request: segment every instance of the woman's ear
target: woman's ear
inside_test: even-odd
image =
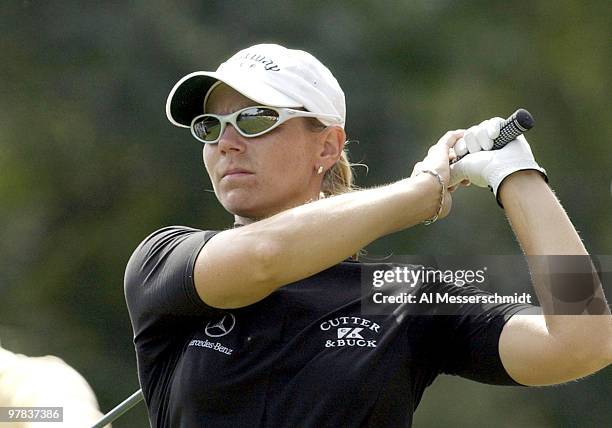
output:
[[[343,128],[336,126],[328,126],[321,134],[321,149],[319,153],[319,164],[323,165],[325,170],[330,169],[337,161],[340,157],[342,153],[346,139],[346,134]]]

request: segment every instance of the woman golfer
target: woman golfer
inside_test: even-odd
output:
[[[588,255],[572,224],[545,181],[545,171],[536,163],[526,140],[521,136],[500,150],[490,150],[502,120],[492,119],[472,128],[447,132],[414,167],[411,177],[379,187],[354,191],[346,149],[344,94],[330,71],[309,53],[266,43],[242,50],[221,65],[216,72],[196,72],[184,77],[173,88],[167,101],[167,115],[172,124],[189,129],[203,147],[203,159],[218,200],[235,219],[234,228],[220,231],[168,226],[151,234],[135,250],[125,272],[125,291],[133,328],[140,380],[152,427],[355,426],[391,427],[408,426],[425,388],[441,373],[460,375],[485,383],[505,385],[549,385],[579,378],[610,364],[612,353],[612,321],[599,284],[589,267],[586,277],[598,304],[581,312],[601,315],[552,315],[551,275],[532,275],[543,308],[478,300],[488,294],[473,287],[438,281],[420,283],[413,293],[438,292],[458,297],[471,296],[479,303],[447,305],[443,316],[435,304],[400,304],[384,315],[362,314],[361,271],[367,266],[355,257],[363,247],[382,236],[447,216],[451,208],[451,192],[459,183],[490,187],[503,207],[525,255]],[[471,153],[450,167],[458,140]],[[553,262],[532,269],[555,269]],[[392,270],[388,263],[373,267]]]

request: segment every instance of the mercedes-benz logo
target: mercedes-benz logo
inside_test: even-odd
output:
[[[205,328],[205,333],[210,337],[220,337],[226,335],[231,332],[235,325],[235,316],[231,313],[227,313],[218,321],[209,321]]]

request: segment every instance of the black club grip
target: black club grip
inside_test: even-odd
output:
[[[532,128],[535,123],[531,114],[526,110],[522,108],[518,108],[510,117],[505,120],[500,129],[500,134],[494,141],[492,150],[497,150],[502,148],[511,141],[515,139],[520,135]],[[459,156],[455,159],[453,163],[458,161],[468,154]]]

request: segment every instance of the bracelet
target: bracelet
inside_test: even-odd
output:
[[[417,173],[417,177],[420,173],[427,173],[435,177],[439,182],[441,186],[441,193],[439,207],[435,215],[429,219],[423,221],[423,224],[427,226],[432,224],[437,221],[438,218],[442,211],[445,197],[446,187],[444,180],[436,170],[423,170]]]

